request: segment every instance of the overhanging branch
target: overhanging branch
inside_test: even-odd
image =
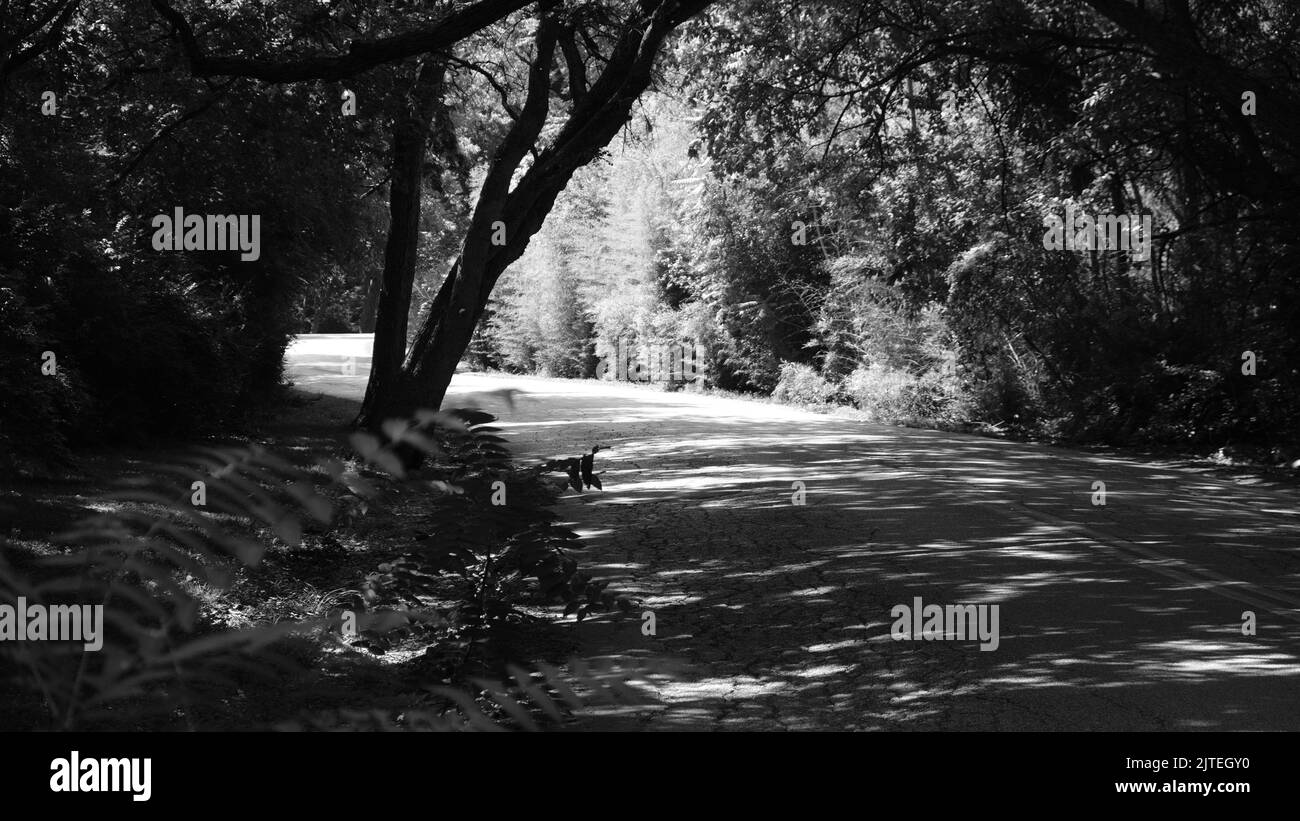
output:
[[[530,4],[535,0],[483,0],[451,14],[433,26],[404,34],[370,40],[353,41],[345,54],[314,56],[281,60],[258,58],[211,56],[206,54],[185,17],[165,0],[150,0],[156,11],[173,26],[194,76],[234,76],[249,77],[271,82],[294,82],[310,80],[342,80],[386,63],[417,55],[444,50],[514,12]]]

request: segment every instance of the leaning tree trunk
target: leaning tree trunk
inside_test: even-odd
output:
[[[424,320],[397,382],[369,399],[358,422],[372,428],[387,418],[408,415],[418,408],[439,408],[458,364],[467,349],[498,278],[525,250],[575,171],[588,163],[617,135],[631,115],[631,107],[650,84],[652,66],[662,44],[672,30],[708,4],[708,0],[662,0],[643,18],[627,28],[596,80],[588,87],[583,67],[571,60],[573,31],[547,15],[536,31],[536,51],[530,70],[526,101],[495,155],[481,189],[459,258],[452,266]],[[522,160],[533,149],[546,121],[551,87],[551,64],[557,43],[566,51],[573,104],[568,117],[551,144],[539,154],[512,190],[510,185]]]
[[[393,391],[405,358],[409,309],[418,253],[424,160],[433,119],[444,93],[445,66],[441,61],[427,60],[417,70],[415,84],[394,123],[390,175],[390,224],[385,251],[385,262],[378,295],[371,369],[362,415],[381,397]]]

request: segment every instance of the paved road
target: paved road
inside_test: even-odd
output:
[[[582,560],[617,589],[638,594],[655,615],[656,636],[643,636],[640,619],[601,618],[578,627],[591,654],[628,660],[685,659],[685,669],[658,687],[666,707],[635,717],[596,717],[584,726],[659,729],[1192,730],[1300,729],[1300,503],[1290,489],[1245,486],[1179,465],[1146,462],[953,434],[888,427],[770,405],[611,383],[458,373],[447,404],[464,403],[475,392],[511,387],[527,392],[512,413],[494,399],[482,406],[499,414],[517,453],[530,457],[572,456],[598,444],[606,491],[567,495],[561,509],[590,544]],[[302,389],[360,399],[368,367],[367,338],[305,337],[289,351],[289,371]],[[893,608],[920,598],[924,604],[998,605],[997,649],[981,652],[978,640],[893,640]],[[1254,612],[1258,634],[1243,635],[1243,612]],[[1105,506],[1092,504],[1097,481],[1105,482]],[[356,376],[341,373],[348,356],[357,357]],[[805,504],[794,504],[795,482],[803,483]]]

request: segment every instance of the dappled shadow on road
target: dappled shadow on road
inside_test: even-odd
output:
[[[605,493],[570,497],[565,512],[591,537],[587,558],[618,588],[638,593],[654,616],[656,636],[644,636],[639,619],[603,620],[579,628],[591,645],[616,658],[684,657],[691,672],[660,688],[667,707],[647,720],[651,728],[840,729],[1300,729],[1300,707],[1292,696],[1300,676],[1296,631],[1300,616],[1300,555],[1295,500],[1283,493],[1233,487],[1167,466],[951,434],[881,427],[770,408],[731,419],[696,399],[650,394],[648,400],[626,408],[618,401],[552,408],[558,421],[520,421],[514,432],[522,444],[566,450],[604,443]],[[920,598],[925,603],[998,605],[1001,644],[982,652],[977,641],[893,641],[891,608]],[[1256,612],[1259,635],[1243,636],[1242,612]],[[590,727],[623,727],[627,720],[591,720]]]
[[[655,682],[664,704],[657,711],[586,716],[582,729],[1300,729],[1300,706],[1293,697],[1300,669],[1296,640],[1300,579],[1296,498],[1286,491],[1234,486],[1167,463],[1137,463],[1118,458],[944,433],[875,426],[767,405],[583,383],[468,375],[453,385],[447,404],[459,405],[475,391],[508,386],[525,389],[515,408],[490,405],[522,459],[573,456],[599,444],[605,491],[566,495],[560,512],[587,536],[584,563],[644,601],[644,614],[597,618],[572,628],[590,655],[605,655],[624,666],[682,658],[686,666]],[[981,652],[978,641],[894,641],[892,608],[925,603],[999,606],[998,649]],[[333,374],[327,361],[313,377],[323,390],[360,393],[364,379]],[[1259,635],[1242,635],[1243,610],[1256,613]]]

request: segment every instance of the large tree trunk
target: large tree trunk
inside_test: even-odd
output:
[[[441,61],[427,60],[418,67],[414,86],[393,125],[392,150],[390,173],[390,224],[385,251],[385,261],[377,302],[371,372],[361,415],[381,397],[393,390],[406,354],[409,309],[418,253],[424,162],[432,122],[444,92],[445,66]]]
[[[708,0],[663,0],[628,27],[591,88],[569,63],[573,101],[570,114],[551,144],[539,154],[512,190],[509,186],[521,162],[536,143],[547,116],[551,86],[551,64],[557,43],[566,48],[573,34],[548,15],[538,27],[526,101],[494,157],[482,187],[462,249],[425,318],[397,383],[369,400],[359,422],[373,428],[386,418],[409,415],[418,408],[439,408],[459,361],[466,351],[498,278],[523,252],[575,171],[592,160],[623,128],[635,102],[650,84],[652,66],[665,39],[675,28],[707,5]],[[494,223],[505,224],[505,244],[494,244]]]

